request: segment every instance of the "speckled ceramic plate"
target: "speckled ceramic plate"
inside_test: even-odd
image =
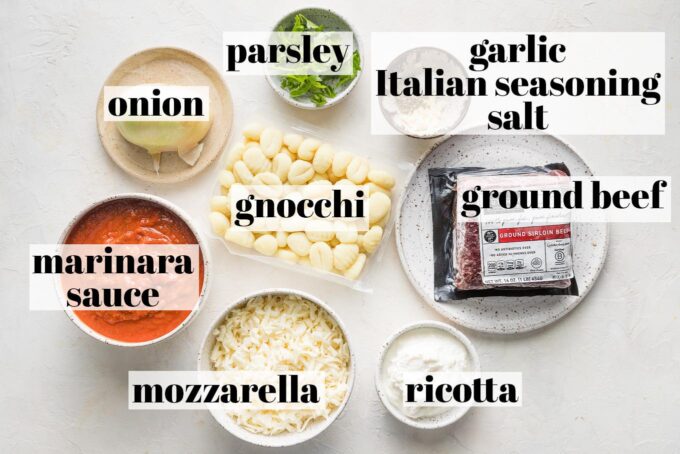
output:
[[[219,155],[225,146],[231,128],[233,116],[233,108],[231,95],[219,72],[214,67],[197,55],[182,49],[172,48],[152,48],[137,53],[129,57],[117,66],[105,82],[103,86],[134,85],[155,83],[171,85],[195,85],[208,86],[210,90],[210,109],[212,117],[212,125],[202,142],[204,146],[201,154],[196,163],[192,166],[183,161],[176,153],[166,152],[162,154],[159,172],[154,171],[152,159],[147,151],[125,140],[118,131],[114,122],[104,121],[103,102],[103,87],[98,100],[96,114],[100,139],[104,148],[116,164],[127,173],[148,182],[157,183],[174,183],[189,179],[207,168]]]
[[[428,172],[429,168],[446,167],[477,166],[493,168],[526,165],[541,165],[554,162],[565,162],[573,175],[592,175],[588,166],[568,145],[555,137],[546,135],[524,136],[501,136],[475,135],[476,130],[472,130],[463,135],[453,136],[438,144],[420,160],[401,198],[396,226],[396,239],[401,262],[413,286],[435,310],[455,323],[474,330],[495,333],[520,333],[540,328],[555,322],[576,307],[593,286],[603,266],[608,248],[608,228],[606,224],[573,223],[574,246],[573,250],[574,270],[579,289],[579,296],[480,297],[444,303],[435,302],[433,296],[433,256],[431,211]]]

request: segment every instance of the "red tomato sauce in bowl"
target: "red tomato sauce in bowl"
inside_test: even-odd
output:
[[[196,237],[187,223],[169,209],[154,201],[130,197],[111,200],[95,207],[83,215],[71,229],[64,242],[68,244],[199,244]],[[192,311],[188,310],[158,311],[128,310],[74,310],[73,312],[84,324],[105,337],[119,341],[135,343],[151,341],[172,332],[185,321]],[[204,282],[204,260],[201,252],[199,266],[199,297]]]

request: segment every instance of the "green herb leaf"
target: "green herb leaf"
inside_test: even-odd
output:
[[[336,84],[336,88],[344,85],[349,83],[356,77],[359,70],[361,70],[361,64],[359,52],[355,50],[353,54],[353,71],[351,75],[343,75],[339,76]]]
[[[324,30],[324,27],[316,24],[301,14],[297,14],[294,19],[294,23],[293,27],[290,31],[294,32],[313,31],[319,32]]]
[[[298,98],[307,96],[317,105],[322,105],[326,103],[326,99],[336,97],[335,89],[330,85],[326,84],[319,76],[311,75],[307,76],[303,75],[282,76],[281,87],[289,92],[292,98]]]
[[[294,19],[294,23],[293,27],[291,31],[296,32],[301,32],[306,30],[305,24],[306,20],[304,16],[300,14],[297,14]]]
[[[304,17],[307,29],[307,30],[320,32],[324,30],[324,26],[315,24],[315,23],[305,17],[301,15],[300,16]]]

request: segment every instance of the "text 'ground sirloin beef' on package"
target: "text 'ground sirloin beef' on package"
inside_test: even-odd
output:
[[[464,201],[462,197],[466,190],[489,189],[499,191],[531,188],[550,189],[560,179],[547,177],[566,176],[570,173],[562,163],[536,167],[527,166],[497,169],[473,168],[439,168],[429,170],[433,221],[434,297],[436,301],[443,302],[473,297],[492,296],[577,295],[578,290],[573,271],[571,226],[568,214],[550,218],[536,217],[536,211],[524,214],[522,209],[506,210],[501,208],[486,210],[465,220],[461,215]]]

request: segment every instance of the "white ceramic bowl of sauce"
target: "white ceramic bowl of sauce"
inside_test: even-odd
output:
[[[60,237],[59,243],[64,244],[80,221],[94,210],[113,202],[130,200],[135,201],[139,200],[149,202],[169,211],[187,226],[195,238],[200,249],[203,263],[203,284],[195,306],[189,315],[177,327],[162,335],[149,340],[139,341],[124,341],[107,336],[94,329],[77,316],[71,308],[65,308],[65,313],[72,322],[85,333],[91,337],[106,344],[122,347],[139,347],[154,344],[172,337],[184,329],[195,319],[207,300],[210,280],[210,259],[209,250],[203,238],[187,213],[176,205],[160,197],[144,193],[123,193],[108,197],[88,205],[75,216],[63,231]]]

